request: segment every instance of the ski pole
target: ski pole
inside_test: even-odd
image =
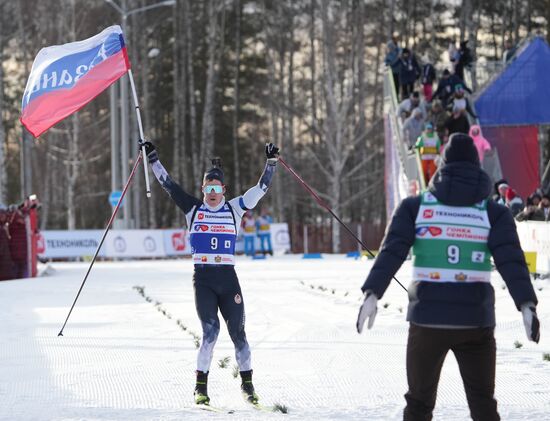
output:
[[[142,159],[144,154],[140,151],[132,170],[130,175],[124,187],[120,198],[108,222],[100,242],[98,246],[80,287],[64,323],[58,335],[59,336],[63,336],[63,331],[65,327],[77,301],[85,283],[92,268],[112,223],[116,215],[124,197],[127,190],[132,180],[136,170]]]
[[[291,173],[310,194],[314,197],[318,204],[329,212],[348,232],[374,259],[375,256],[357,236],[353,232],[332,210],[313,190],[283,159],[279,157],[278,161]],[[393,278],[404,290],[408,292],[408,291],[394,275]]]

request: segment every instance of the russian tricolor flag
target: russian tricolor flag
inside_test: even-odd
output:
[[[115,25],[105,29],[100,33],[85,40],[41,49],[35,58],[22,100],[22,109],[20,121],[36,138],[55,124],[84,106],[127,72],[131,68],[120,26]]]

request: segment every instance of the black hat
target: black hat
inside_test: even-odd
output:
[[[462,133],[455,133],[450,136],[449,142],[445,149],[443,160],[446,164],[454,162],[469,162],[478,166],[480,166],[479,156],[473,140],[470,136]]]
[[[221,168],[221,159],[219,158],[216,158],[212,159],[212,167],[208,170],[205,173],[203,179],[206,180],[219,180],[223,185],[224,183],[224,174]]]

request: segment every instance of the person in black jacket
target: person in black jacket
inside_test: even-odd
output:
[[[441,99],[443,106],[446,108],[449,101],[452,97],[455,91],[455,87],[458,85],[462,86],[464,90],[471,94],[472,92],[471,90],[460,77],[455,74],[451,74],[448,69],[445,69],[442,74],[442,76],[439,80],[437,88],[434,93],[432,98],[437,99]]]
[[[414,85],[421,73],[420,67],[413,53],[409,49],[405,48],[402,51],[401,56],[399,62],[399,83],[401,87],[402,96],[402,100],[405,100],[414,90]]]
[[[436,78],[436,74],[435,67],[428,60],[426,56],[425,63],[422,68],[422,77],[421,82],[423,86],[423,90],[424,96],[427,102],[431,102],[432,98],[433,90],[433,84]]]
[[[372,328],[377,309],[377,301],[382,297],[392,278],[405,260],[411,247],[413,248],[413,280],[409,288],[409,303],[407,319],[410,323],[407,347],[407,376],[409,389],[405,396],[407,404],[404,410],[404,420],[431,420],[436,398],[439,376],[447,351],[452,350],[457,360],[464,385],[472,419],[487,421],[499,420],[494,392],[495,385],[496,347],[494,335],[495,321],[495,294],[490,282],[491,256],[513,299],[517,309],[521,310],[528,340],[539,342],[539,324],[536,312],[537,299],[530,278],[512,215],[507,208],[487,199],[491,191],[491,183],[488,175],[481,169],[477,152],[472,139],[466,134],[454,134],[444,153],[443,163],[430,182],[428,190],[421,195],[404,199],[395,212],[386,233],[381,250],[362,288],[366,298],[360,309],[356,327],[360,334],[368,318],[368,328]]]

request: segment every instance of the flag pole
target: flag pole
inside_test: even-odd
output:
[[[130,68],[128,71],[133,97],[140,136],[140,140],[143,141],[145,140],[139,105],[132,71]],[[147,166],[146,153],[145,146],[142,146],[141,151],[143,157],[144,157],[143,161],[147,196],[149,199],[151,196],[151,192],[150,188],[149,175]]]
[[[63,336],[63,331],[65,327],[77,301],[85,283],[92,268],[105,239],[108,232],[121,204],[134,175],[137,168],[144,155],[140,153],[137,158],[130,175],[124,187],[120,198],[108,222],[102,237],[83,280],[64,323],[58,335],[59,336]]]

